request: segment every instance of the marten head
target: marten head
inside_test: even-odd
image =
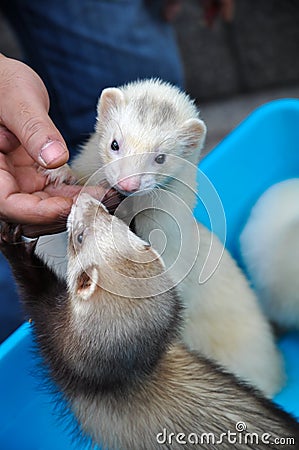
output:
[[[103,91],[98,103],[98,114],[96,130],[98,137],[99,155],[106,179],[109,184],[124,194],[128,195],[134,192],[148,191],[160,184],[165,184],[169,178],[175,176],[181,168],[182,158],[187,160],[192,153],[199,152],[205,139],[206,129],[204,122],[198,118],[199,113],[195,106],[188,96],[176,87],[156,79],[151,79],[128,84],[119,88],[108,88]]]
[[[74,370],[79,371],[85,376],[92,376],[102,388],[114,387],[137,379],[150,372],[166,349],[179,333],[181,322],[181,306],[177,294],[172,288],[159,255],[145,242],[138,237],[119,219],[109,214],[104,206],[87,194],[81,194],[73,207],[68,220],[68,266],[67,279],[69,295],[72,334],[77,346],[76,352],[72,352]]]

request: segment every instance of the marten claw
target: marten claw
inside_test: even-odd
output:
[[[38,240],[26,241],[22,238],[22,226],[19,224],[15,224],[3,222],[0,222],[0,247],[3,252],[9,246],[17,245],[15,248],[18,253],[21,249],[25,249],[29,256],[33,252],[35,248]]]
[[[20,241],[21,239],[21,226],[19,225],[4,222],[0,222],[0,241],[1,245],[14,244]]]
[[[58,168],[54,169],[46,169],[39,166],[38,171],[42,173],[45,177],[45,184],[46,186],[52,183],[54,184],[54,187],[56,187],[60,184],[64,183],[70,185],[76,184],[77,183],[77,179],[68,165],[69,164],[64,164],[64,165]]]
[[[17,243],[22,242],[22,229],[21,225],[17,224],[19,225],[14,226],[11,231],[12,237],[12,239],[13,243]]]
[[[36,239],[28,241],[23,241],[23,244],[25,249],[29,256],[30,256],[34,253],[38,240],[38,238],[36,238]]]

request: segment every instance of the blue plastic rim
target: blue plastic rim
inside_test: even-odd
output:
[[[273,184],[289,178],[299,177],[299,99],[281,99],[266,104],[258,108],[218,145],[200,164],[200,169],[206,174],[218,193],[222,203],[226,219],[226,246],[241,265],[239,249],[239,236],[248,218],[251,209],[261,194]],[[274,400],[284,408],[299,417],[299,333],[294,332],[285,335],[279,340],[279,345],[283,353],[287,375],[287,384]],[[209,218],[201,203],[197,204],[194,216],[211,229]],[[200,183],[198,188],[199,194],[201,189]]]
[[[257,109],[240,125],[219,144],[217,148],[201,162],[200,168],[211,181],[220,197],[225,213],[227,229],[226,243],[228,248],[237,259],[239,258],[238,244],[240,231],[245,223],[251,208],[257,199],[270,185],[288,178],[299,176],[299,100],[291,99],[284,99],[269,103]],[[32,338],[29,324],[24,324],[0,346],[0,448],[7,450],[85,450],[87,446],[72,436],[60,421],[51,396],[41,388],[41,381],[37,375],[37,360],[32,351]],[[279,344],[284,356],[288,379],[286,387],[274,398],[285,410],[293,412],[299,419],[299,334],[294,332],[286,335],[280,340]],[[199,203],[195,210],[196,217],[209,227],[209,218]],[[199,185],[199,194],[203,187]]]

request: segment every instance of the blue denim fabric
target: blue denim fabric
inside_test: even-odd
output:
[[[95,119],[97,99],[102,89],[109,86],[116,86],[139,78],[158,77],[182,87],[183,83],[183,73],[172,27],[162,20],[160,12],[161,1],[126,0],[0,0],[0,7],[11,23],[16,32],[24,52],[25,60],[41,77],[45,83],[50,94],[52,118],[64,137],[71,152],[88,137],[93,130]],[[7,265],[0,259],[0,341],[20,323],[21,315]]]
[[[180,86],[183,84],[183,75],[172,27],[161,19],[159,9],[160,1],[125,0],[0,0],[5,12],[16,30],[24,50],[26,62],[39,73],[49,90],[51,101],[51,115],[72,150],[92,132],[95,120],[95,111],[97,99],[102,89],[109,86],[116,86],[138,78],[159,77]]]

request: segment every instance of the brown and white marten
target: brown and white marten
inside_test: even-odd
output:
[[[135,234],[119,219],[110,215],[103,206],[87,194],[81,194],[73,207],[68,220],[68,265],[66,282],[58,277],[35,253],[35,243],[22,240],[19,227],[2,224],[1,249],[11,265],[27,312],[33,320],[33,328],[37,343],[50,375],[64,395],[79,424],[83,434],[91,437],[93,442],[111,450],[137,450],[180,449],[182,440],[186,449],[238,449],[299,448],[299,427],[295,419],[258,393],[210,361],[189,350],[181,341],[181,328],[183,320],[181,299],[167,275],[167,271],[157,252]],[[292,446],[278,445],[288,442]],[[194,446],[195,438],[199,444]]]

